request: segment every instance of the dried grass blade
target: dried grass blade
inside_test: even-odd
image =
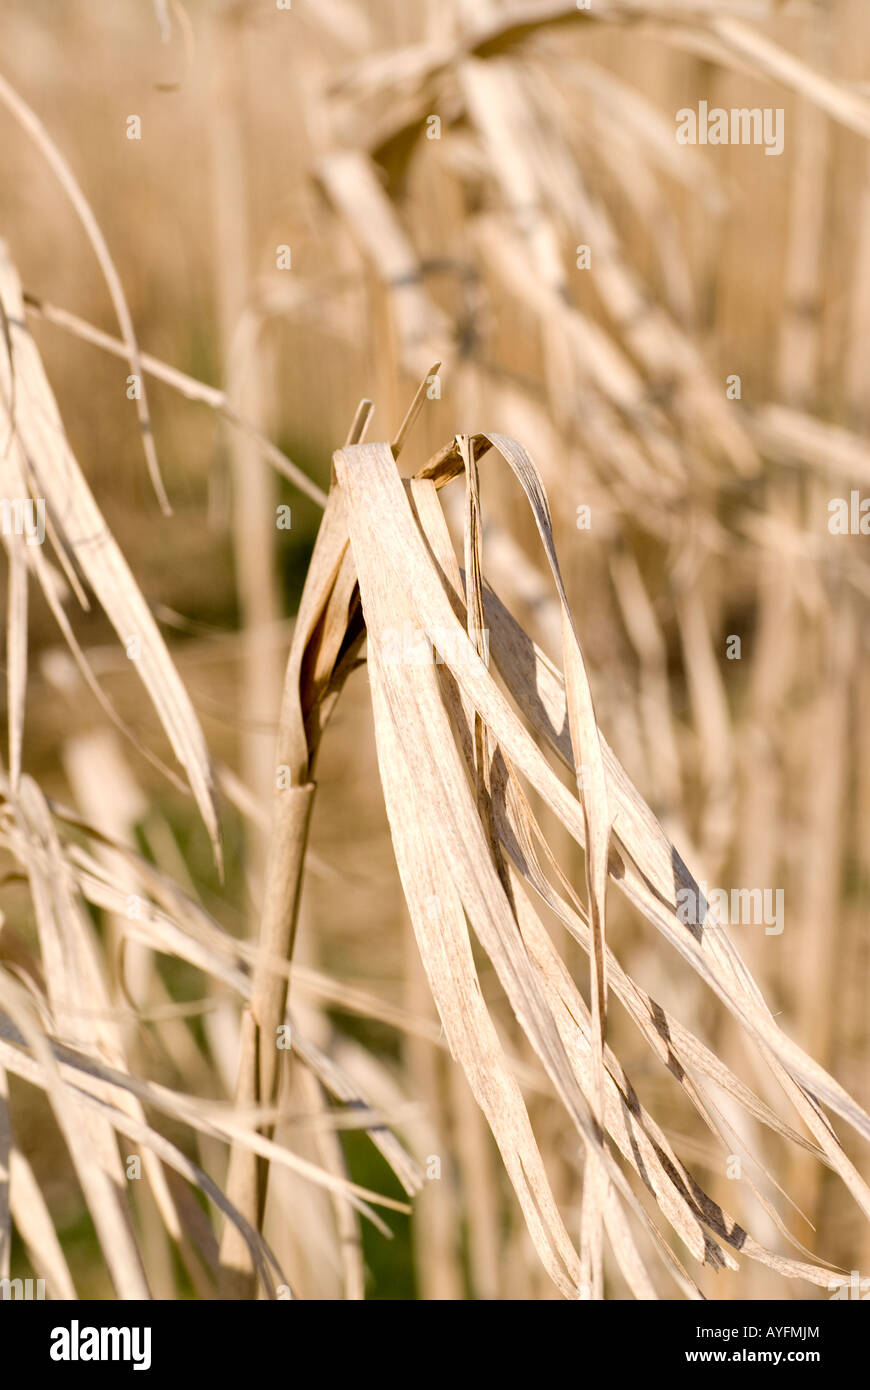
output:
[[[226,392],[201,381],[147,353],[141,353],[141,366],[147,374],[168,385],[188,400],[204,403],[221,415],[229,424],[254,442],[271,465],[292,484],[323,508],[326,502],[326,494],[281,450],[267,438],[247,417],[242,415],[231,405]],[[127,348],[125,344],[79,317],[31,294],[25,292],[23,296],[25,307],[28,311],[117,357],[127,358]]]
[[[46,1089],[84,1194],[110,1274],[119,1297],[125,1299],[148,1299],[150,1294],[127,1212],[121,1197],[123,1173],[117,1185],[110,1172],[100,1159],[100,1146],[96,1141],[100,1121],[93,1115],[84,1116],[80,1104],[61,1078],[47,1042],[34,1016],[31,1004],[23,990],[13,982],[5,971],[0,970],[0,1001],[31,1047],[43,1070]],[[20,1074],[20,1053],[3,1044],[3,1064],[7,1069]]]
[[[56,1300],[75,1300],[78,1295],[50,1212],[27,1159],[16,1146],[11,1153],[10,1178],[12,1214],[23,1241],[30,1255],[32,1264],[45,1278],[51,1297]]]
[[[11,454],[26,458],[28,467],[49,507],[61,522],[69,545],[123,644],[138,641],[137,669],[179,760],[185,770],[220,864],[220,852],[217,809],[206,746],[195,712],[150,611],[117,544],[108,529],[65,436],[58,409],[34,343],[26,327],[19,281],[4,244],[0,244],[0,295],[10,320],[16,382],[15,439]],[[10,400],[9,366],[0,362],[0,400]]]
[[[70,166],[36,114],[0,74],[0,99],[18,122],[37,144],[71,201],[93,248],[107,285],[124,338],[131,371],[139,380],[140,391],[136,398],[136,406],[149,474],[164,515],[171,515],[171,509],[160,472],[153,436],[144,382],[141,359],[132,319],[120,279],[97,219]]]
[[[8,1279],[10,1273],[11,1247],[10,1172],[11,1166],[12,1138],[9,1105],[8,1076],[0,1065],[0,1280]]]
[[[6,641],[7,663],[8,725],[10,780],[13,791],[17,791],[21,773],[27,674],[28,624],[28,569],[23,543],[18,536],[5,538],[9,560],[9,574],[7,600],[7,628]]]

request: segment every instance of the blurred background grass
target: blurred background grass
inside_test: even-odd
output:
[[[143,349],[199,379],[222,387],[323,490],[359,398],[372,397],[372,438],[397,429],[421,371],[445,356],[442,396],[428,404],[407,451],[407,471],[460,429],[516,433],[542,466],[567,583],[592,671],[600,721],[623,764],[709,883],[786,887],[782,937],[742,928],[738,943],[788,1029],[867,1106],[870,790],[866,541],[829,541],[828,496],[845,495],[867,477],[867,364],[870,363],[870,168],[865,137],[744,62],[728,67],[711,48],[650,25],[565,24],[479,57],[465,73],[415,68],[422,47],[499,20],[500,5],[295,0],[173,6],[170,42],[146,0],[4,0],[0,66],[63,149],[91,203],[118,267]],[[287,643],[320,513],[207,410],[149,383],[157,447],[175,514],[164,519],[147,480],[124,364],[36,318],[31,321],[69,436],[103,512],[158,617],[216,756],[265,801]],[[445,1158],[442,1184],[428,1183],[414,1219],[391,1218],[395,1239],[365,1229],[368,1297],[550,1296],[481,1129],[473,1132],[461,1083],[427,1043],[418,1044],[388,1026],[325,1009],[329,1045],[378,1057],[384,1078],[423,1107],[415,1142]],[[303,912],[301,958],[344,981],[433,1019],[400,896],[377,775],[364,673],[352,677],[324,743]],[[116,334],[111,305],[89,245],[59,184],[6,113],[0,115],[2,229],[27,291]],[[133,749],[122,750],[146,806],[150,851],[185,864],[191,888],[230,931],[245,935],[259,905],[263,844],[225,807],[228,871],[223,887],[190,803],[164,785]],[[870,88],[870,22],[861,0],[723,6],[863,102]],[[71,742],[104,725],[99,706],[59,678],[50,613],[37,600],[31,614],[26,765],[47,793],[74,800],[66,757]],[[698,984],[662,964],[647,932],[617,906],[609,937],[621,960],[737,1067],[723,1013]],[[547,648],[530,526],[512,492],[484,473],[495,584]],[[820,1235],[795,1216],[790,1226],[805,1244],[844,1267],[860,1269],[868,1239],[848,1198],[828,1175],[787,1161],[785,1184]],[[759,147],[665,148],[675,111],[703,101],[785,110],[785,153],[769,159]],[[389,222],[358,221],[338,204],[324,161],[352,151],[417,258],[417,336],[403,329],[407,285],[389,283],[370,236],[385,245]],[[109,1291],[56,1135],[40,1103],[24,1101],[22,1141],[67,1215],[62,1228],[83,1292]],[[713,1191],[739,1209],[721,1159],[707,1148],[680,1096],[658,1075],[632,1029],[613,1016],[628,1071]],[[121,715],[160,749],[160,731],[102,613],[76,614],[76,631]],[[476,62],[520,91],[525,146],[485,128],[468,95],[485,79]],[[579,1194],[575,1160],[547,1096],[535,1101],[560,1197],[571,1212]],[[763,1269],[706,1279],[707,1295],[756,1298],[806,1296]],[[367,1139],[342,1139],[356,1181],[388,1189],[391,1178]],[[334,1294],[336,1271],[287,1245],[303,1292]],[[197,997],[197,984],[175,963],[162,969],[172,998]],[[26,893],[5,885],[3,911],[26,937]],[[510,171],[540,171],[531,211]],[[547,284],[545,243],[557,250],[564,282]],[[748,1131],[743,1137],[776,1163],[777,1139]],[[210,1046],[198,1019],[186,1025],[207,1065]],[[574,247],[591,245],[591,270],[575,270]],[[437,113],[443,133],[429,142],[419,121]],[[274,527],[275,507],[292,507],[292,529]],[[590,532],[577,531],[577,506],[591,504]],[[292,247],[292,271],[276,269],[277,247]],[[744,641],[740,662],[725,657],[726,637]],[[741,399],[726,402],[725,378],[737,374]],[[127,139],[127,118],[140,117],[142,139]],[[524,1046],[507,1015],[502,1021],[518,1052]]]

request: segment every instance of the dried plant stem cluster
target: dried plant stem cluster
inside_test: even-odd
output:
[[[106,285],[117,334],[56,304],[51,287],[31,282],[12,226],[0,233],[0,535],[5,553],[6,750],[0,780],[0,1282],[26,1261],[57,1300],[91,1287],[118,1298],[366,1297],[373,1249],[413,1213],[414,1280],[419,1297],[690,1298],[832,1295],[870,1244],[867,993],[870,799],[862,486],[870,490],[866,418],[870,98],[813,57],[810,18],[787,47],[771,37],[778,18],[693,0],[510,5],[460,0],[399,24],[355,6],[312,7],[294,31],[304,105],[287,156],[294,207],[276,206],[245,121],[262,133],[276,116],[268,51],[245,6],[157,6],[162,42],[184,60],[181,90],[208,112],[215,355],[221,388],[145,352],[86,175],[2,73],[2,118],[53,177]],[[170,535],[182,461],[159,457],[147,385],[208,407],[226,433],[226,479],[211,461],[201,482],[235,590],[237,630],[218,632],[145,595],[92,459],[79,462],[84,404],[47,370],[55,338],[123,368],[160,536]],[[731,188],[706,158],[710,109],[730,115],[728,159],[753,155],[744,202],[780,199],[782,285],[770,292],[776,343],[769,369],[716,355],[749,273],[717,267]],[[639,80],[650,49],[724,84],[674,128]],[[289,493],[318,514],[286,623],[277,514]],[[850,296],[836,286],[824,207],[833,190],[857,212]],[[94,1233],[90,1270],[71,1257],[55,1188],[64,1187]],[[768,150],[743,151],[755,129],[740,83],[771,94]],[[52,1187],[28,1128],[25,1087],[62,1158]],[[45,768],[35,691],[69,714]],[[753,903],[771,915],[752,936],[710,904]],[[292,223],[266,276],[254,273],[273,218]],[[843,191],[837,144],[860,158],[860,179]],[[302,464],[300,413],[309,399],[317,424]],[[285,384],[275,364],[289,360],[305,384]],[[264,67],[255,92],[245,44]],[[63,650],[34,637],[50,621]],[[198,834],[212,858],[194,867]],[[332,825],[341,850],[320,853]]]

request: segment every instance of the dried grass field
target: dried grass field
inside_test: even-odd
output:
[[[77,0],[4,0],[0,12],[0,700],[0,1288],[41,1278],[49,1299],[808,1300],[848,1296],[870,1270],[870,22],[859,0]]]

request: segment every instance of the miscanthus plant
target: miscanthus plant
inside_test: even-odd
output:
[[[492,433],[456,437],[411,478],[401,477],[396,460],[424,391],[392,444],[362,443],[369,412],[364,407],[333,463],[333,478],[296,620],[286,677],[276,757],[283,775],[274,805],[260,939],[256,951],[232,938],[176,884],[132,848],[106,842],[78,812],[48,800],[22,769],[28,587],[38,583],[82,666],[86,665],[57,597],[58,573],[82,576],[125,644],[138,637],[136,665],[218,849],[213,773],[195,714],[153,619],[75,461],[32,338],[14,269],[5,251],[0,269],[5,345],[0,372],[3,493],[46,500],[46,536],[55,560],[14,532],[4,535],[10,570],[7,646],[10,763],[2,778],[2,842],[28,880],[36,926],[36,948],[4,951],[0,976],[0,1165],[11,1177],[9,1202],[0,1209],[0,1250],[7,1261],[12,1218],[56,1297],[73,1292],[64,1254],[7,1109],[7,1073],[44,1090],[71,1156],[117,1295],[140,1298],[150,1291],[141,1247],[130,1215],[126,1162],[138,1152],[160,1216],[199,1289],[276,1294],[291,1287],[260,1232],[270,1168],[283,1164],[332,1191],[343,1212],[371,1217],[380,1198],[275,1141],[285,1029],[295,1061],[354,1109],[412,1197],[420,1172],[401,1141],[287,1014],[287,986],[318,749],[345,678],[364,660],[368,669],[381,784],[405,900],[447,1043],[491,1129],[539,1258],[559,1292],[569,1298],[602,1296],[605,1242],[636,1297],[657,1297],[662,1266],[682,1294],[698,1297],[692,1266],[759,1261],[782,1275],[833,1288],[838,1276],[822,1263],[775,1253],[705,1193],[638,1094],[608,1042],[607,1009],[615,996],[727,1155],[732,1143],[713,1091],[836,1171],[866,1215],[870,1193],[836,1136],[828,1111],[870,1139],[870,1119],[837,1082],[781,1031],[725,930],[710,915],[693,926],[678,914],[678,893],[700,888],[599,731],[579,634],[561,579],[547,498],[534,464],[520,442]],[[140,942],[194,965],[235,994],[244,1013],[235,1104],[214,1102],[153,1082],[132,1070],[89,905],[127,917]],[[607,905],[614,893],[625,895],[663,951],[682,957],[745,1030],[806,1132],[799,1132],[625,971],[607,941]],[[530,508],[561,614],[561,660],[549,661],[485,582],[478,469],[510,469]],[[553,1193],[517,1071],[480,987],[480,956],[487,958],[583,1154],[581,1226],[571,1231]],[[585,853],[585,882],[572,882],[542,830],[535,806],[546,808]],[[230,1149],[225,1191],[189,1154],[177,1136],[185,1127]],[[553,942],[553,922],[560,923],[588,956],[588,972],[575,979]],[[465,490],[463,540],[457,554],[441,504],[447,485]],[[396,659],[395,630],[422,634],[432,659]],[[215,1222],[205,1224],[191,1188],[209,1198]]]
[[[151,1295],[172,1244],[198,1297],[296,1294],[294,1276],[269,1246],[269,1208],[287,1178],[329,1202],[329,1222],[312,1228],[307,1203],[284,1205],[284,1221],[339,1264],[347,1297],[364,1294],[360,1222],[383,1223],[378,1208],[413,1210],[424,1173],[376,1056],[350,1068],[287,986],[314,973],[294,956],[319,753],[346,680],[366,669],[382,797],[415,941],[447,1046],[492,1134],[541,1267],[562,1297],[599,1298],[615,1287],[641,1297],[699,1297],[702,1272],[758,1264],[804,1288],[839,1289],[842,1277],[823,1258],[798,1246],[779,1210],[791,1175],[827,1167],[866,1217],[870,1192],[835,1131],[841,1123],[870,1139],[870,1118],[834,1077],[786,1035],[714,911],[687,921],[681,903],[704,901],[699,883],[606,741],[592,699],[614,708],[601,671],[590,677],[582,646],[591,613],[570,610],[543,480],[523,443],[501,432],[457,435],[410,478],[400,472],[404,445],[427,391],[425,382],[392,442],[366,443],[371,408],[364,403],[334,461],[328,497],[236,410],[224,394],[140,352],[117,273],[87,200],[36,116],[1,78],[0,97],[63,182],[100,259],[121,328],[117,339],[23,292],[9,252],[0,251],[0,497],[44,503],[45,546],[3,527],[8,567],[6,641],[8,752],[0,779],[0,839],[11,883],[24,879],[32,908],[29,936],[0,921],[0,1279],[9,1275],[13,1227],[52,1297],[77,1296],[55,1205],[20,1137],[19,1082],[43,1092],[66,1149],[113,1288],[121,1299]],[[540,439],[561,408],[560,439],[586,451],[629,516],[638,498],[657,499],[654,523],[669,540],[675,499],[708,449],[746,476],[764,453],[850,469],[858,447],[796,412],[734,416],[683,332],[645,300],[602,206],[584,195],[565,113],[546,73],[510,64],[538,28],[603,22],[564,4],[482,22],[460,41],[366,59],[337,88],[360,147],[342,141],[316,161],[317,185],[377,272],[395,334],[390,380],[441,351],[451,328],[423,285],[422,262],[379,171],[404,167],[435,105],[444,102],[446,151],[485,215],[469,221],[477,256],[540,323],[548,379],[543,397],[496,375],[487,415],[513,434],[521,417]],[[151,479],[166,510],[143,379],[150,375],[215,410],[324,510],[292,635],[274,760],[277,790],[266,812],[210,753],[185,682],[72,450],[26,317],[38,315],[128,361]],[[49,796],[25,770],[30,595],[39,590],[109,725],[192,796],[220,864],[222,797],[268,829],[258,940],[241,942],[194,895],[182,869],[172,875],[129,836],[108,775],[85,806]],[[530,515],[556,621],[558,660],[546,655],[489,582],[479,473],[511,478]],[[73,602],[102,608],[160,720],[182,776],[123,723],[76,635]],[[779,58],[771,45],[701,5],[689,38],[763,76],[778,75],[853,130],[870,130],[864,99]],[[615,951],[607,920],[619,898],[628,902],[633,929],[669,967],[687,969],[724,1008],[729,1026],[705,1037],[641,985]],[[718,756],[732,736],[707,653],[710,633],[701,600],[688,592],[680,611],[708,803],[705,867],[718,844]],[[618,1054],[617,1012],[649,1052],[645,1074],[664,1077],[708,1133],[707,1172],[741,1157],[732,1190],[746,1227],[696,1180],[693,1148],[643,1102]],[[621,611],[642,665],[642,723],[664,759],[671,722],[664,645],[630,550],[610,556]],[[605,272],[597,283],[620,334],[620,350],[572,303],[559,268],[566,228],[588,225]],[[191,966],[231,1023],[195,1056],[154,963],[158,957]],[[405,1190],[404,1202],[350,1181],[337,1136],[342,1127],[363,1129]],[[623,133],[673,158],[670,143],[603,73],[581,68],[591,107],[608,92]],[[835,875],[822,798],[807,873],[822,884]],[[563,1155],[540,1125],[539,1096],[560,1109],[559,1133],[578,1170],[566,1201]],[[776,1134],[788,1171],[767,1171],[741,1138]],[[758,700],[767,727],[776,720],[768,643],[760,646]],[[319,975],[325,998],[382,1019],[387,1013]],[[742,1036],[759,1064],[756,1091],[735,1072],[733,1045]],[[748,780],[754,827],[769,803],[770,766]],[[141,1040],[157,1019],[170,1064],[158,1072]],[[291,1079],[318,1156],[294,1143]],[[644,219],[657,207],[650,182],[627,180]],[[783,626],[774,585],[759,602],[767,630]],[[673,395],[666,410],[646,398],[657,372]],[[614,6],[612,18],[629,27],[651,7]],[[697,508],[718,545],[717,499]],[[603,141],[601,158],[622,169],[619,141]],[[459,362],[456,379],[473,384],[474,363]],[[135,955],[137,989],[122,968]]]

